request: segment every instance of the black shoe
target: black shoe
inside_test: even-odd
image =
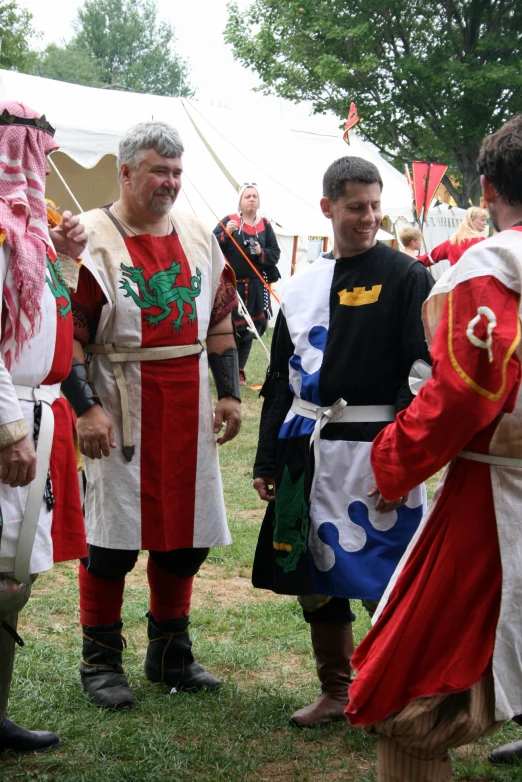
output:
[[[494,765],[512,765],[522,762],[522,741],[510,743],[502,746],[491,753],[488,758],[489,762]]]
[[[111,625],[101,626],[83,627],[83,656],[80,670],[83,688],[92,698],[96,705],[104,708],[123,709],[132,707],[134,699],[122,666],[122,652],[127,643],[121,633],[123,623],[119,621]]]
[[[5,717],[0,723],[0,751],[11,750],[18,752],[44,752],[52,747],[60,745],[60,739],[56,734],[46,731],[31,731],[23,728],[17,725]]]
[[[154,682],[163,682],[179,690],[185,690],[196,691],[206,689],[216,689],[221,687],[221,681],[205,670],[202,666],[195,662],[191,649],[192,644],[188,632],[189,618],[160,623],[154,620],[153,616],[148,612],[148,634],[149,642],[144,667],[147,678]]]

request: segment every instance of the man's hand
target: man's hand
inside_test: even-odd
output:
[[[256,477],[253,482],[253,487],[258,493],[261,500],[269,502],[275,500],[275,478],[271,477]]]
[[[116,443],[114,437],[114,428],[110,419],[100,405],[96,404],[79,417],[76,425],[79,449],[82,454],[93,459],[99,459],[103,456],[110,456],[110,448],[116,448]]]
[[[49,231],[52,241],[57,252],[67,255],[74,259],[78,258],[86,248],[88,239],[86,231],[80,221],[78,216],[73,216],[70,211],[64,211],[62,218],[62,222],[55,228]]]
[[[215,408],[214,433],[219,433],[222,427],[224,422],[226,422],[226,428],[225,433],[221,437],[217,438],[217,443],[221,445],[233,439],[239,432],[242,418],[241,407],[241,403],[233,397],[225,397],[218,401]]]
[[[22,487],[26,486],[34,480],[36,473],[36,465],[37,459],[35,450],[30,440],[27,436],[22,439],[6,447],[0,451],[0,479],[3,484],[13,487]]]
[[[254,242],[254,247],[256,255],[261,255],[262,249],[259,243],[258,242]]]
[[[390,512],[406,504],[409,496],[409,493],[408,493],[394,501],[387,501],[380,493],[375,483],[367,494],[368,497],[378,497],[375,508],[378,511],[385,513]]]

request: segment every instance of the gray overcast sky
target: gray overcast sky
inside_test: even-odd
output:
[[[197,96],[202,101],[212,101],[234,107],[240,106],[242,101],[248,102],[250,90],[258,83],[257,77],[234,61],[229,47],[224,43],[222,34],[226,21],[226,0],[158,0],[159,18],[168,20],[175,26],[178,40],[177,46],[179,53],[191,62],[191,83],[198,89]],[[27,8],[33,15],[34,28],[43,34],[42,45],[69,39],[73,36],[72,22],[76,17],[78,8],[83,5],[82,0],[52,0],[50,5],[44,0],[17,0],[17,6]],[[246,7],[249,0],[238,0],[240,7]]]

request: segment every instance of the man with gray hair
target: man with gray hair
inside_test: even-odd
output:
[[[78,290],[73,299],[77,393],[73,406],[78,417],[77,430],[80,449],[86,458],[86,525],[89,554],[80,564],[80,615],[84,639],[81,672],[83,686],[99,707],[129,708],[134,700],[122,667],[123,640],[121,613],[126,575],[135,566],[140,548],[149,550],[147,573],[150,590],[149,641],[144,669],[148,679],[184,690],[216,689],[221,683],[194,661],[188,629],[193,580],[211,547],[231,543],[226,521],[215,436],[226,422],[226,430],[216,441],[221,445],[237,435],[241,419],[237,352],[231,317],[237,296],[214,235],[195,218],[171,210],[181,187],[183,146],[176,129],[160,121],[135,125],[120,140],[118,168],[121,191],[117,203],[86,213],[82,218],[89,237],[90,256],[81,271]],[[213,371],[219,401],[213,414],[207,368]],[[91,357],[89,378],[84,355]]]

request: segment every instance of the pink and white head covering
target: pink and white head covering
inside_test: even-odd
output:
[[[46,153],[59,148],[52,136],[44,130],[33,127],[14,125],[0,125],[0,230],[11,249],[11,258],[7,275],[3,285],[3,297],[7,315],[3,333],[4,359],[8,368],[11,364],[13,355],[18,360],[24,343],[38,332],[41,323],[42,303],[46,274],[46,257],[48,248],[54,253],[47,228],[46,207],[44,198],[45,184]],[[18,102],[0,101],[0,115],[5,109],[10,114],[26,118],[35,118],[40,116],[38,112]]]

